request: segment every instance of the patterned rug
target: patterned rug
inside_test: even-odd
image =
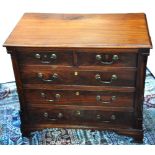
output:
[[[32,133],[30,138],[22,137],[20,129],[20,124],[19,109],[20,109],[17,92],[16,91],[16,87],[14,82],[9,82],[11,83],[0,84],[0,144],[3,145],[42,145],[61,144],[63,145],[68,144],[72,145],[76,144],[77,145],[83,145],[112,144],[110,145],[126,144],[130,145],[134,144],[132,137],[123,136],[119,135],[114,132],[104,131],[91,130],[73,129],[60,129],[56,128],[46,129],[42,131],[36,131]],[[144,144],[155,144],[155,80],[149,71],[147,70],[146,74],[145,89],[144,112],[143,116],[144,118],[143,126],[144,126]]]

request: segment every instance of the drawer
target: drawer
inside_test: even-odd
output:
[[[134,93],[120,92],[114,92],[94,91],[86,91],[62,90],[36,90],[26,89],[28,90],[24,90],[27,103],[28,103],[32,106],[39,105],[43,106],[48,105],[46,106],[59,105],[71,105],[90,106],[97,106],[116,107],[131,107],[133,106],[134,98]]]
[[[104,52],[100,53],[90,53],[81,52],[77,53],[77,56],[78,66],[103,66],[120,67],[136,67],[137,63],[137,54],[135,53],[102,53]]]
[[[135,84],[136,71],[134,70],[125,70],[121,69],[109,70],[102,70],[104,71],[98,70],[100,71],[95,70],[91,71],[87,70],[88,71],[80,70],[63,70],[53,69],[49,67],[43,66],[41,68],[41,65],[38,69],[38,67],[29,68],[31,67],[26,67],[21,70],[22,80],[24,83],[35,84],[46,84],[44,83],[55,84],[74,85],[86,85],[105,86],[134,86]]]
[[[132,113],[130,112],[110,112],[98,110],[76,110],[58,109],[51,109],[53,110],[47,109],[34,109],[29,111],[29,115],[31,122],[53,123],[73,123],[71,124],[85,123],[83,122],[90,123],[109,124],[122,124],[131,126],[132,124]]]
[[[73,56],[72,52],[62,51],[40,51],[30,52],[24,51],[26,52],[18,52],[18,61],[20,64],[29,65],[63,65],[72,66],[73,64]]]

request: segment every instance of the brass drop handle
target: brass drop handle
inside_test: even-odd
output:
[[[112,121],[116,120],[116,115],[111,115],[111,120],[114,120]]]
[[[101,83],[102,84],[110,84],[114,81],[118,79],[117,75],[114,74],[112,75],[110,80],[108,81],[104,81],[102,80],[100,75],[98,74],[96,74],[95,77],[95,79]]]
[[[60,113],[58,113],[57,118],[61,119],[62,117],[63,119],[63,115],[60,111]]]
[[[58,75],[59,74],[55,73],[50,77],[50,79],[45,79],[43,73],[37,73],[37,76],[41,81],[46,82],[52,82],[57,80],[58,79]]]
[[[52,118],[48,116],[50,115],[46,112],[44,112],[43,115],[46,120],[54,121],[58,120],[56,118]]]
[[[50,55],[44,54],[40,55],[42,54],[37,53],[33,56],[37,59],[40,59],[41,61],[41,63],[46,64],[48,64],[52,62],[57,59],[56,53],[55,55],[54,53]]]
[[[96,116],[97,120],[100,120],[101,119],[101,115],[97,114]]]
[[[60,100],[61,96],[60,94],[55,94],[54,99],[48,99],[46,94],[43,92],[41,92],[41,97],[45,99],[46,101],[51,102],[55,102]]]
[[[44,118],[52,121],[56,121],[56,120],[64,118],[63,117],[63,113],[61,113],[61,112],[57,114],[56,118],[52,117],[54,118],[50,117],[49,116],[48,112],[44,112],[44,115],[43,113]]]
[[[104,104],[108,104],[111,103],[116,100],[116,96],[111,96],[110,100],[108,101],[106,101],[102,100],[100,95],[97,95],[96,97],[96,101]]]
[[[105,65],[110,65],[119,60],[119,59],[118,55],[114,55],[112,56],[112,60],[110,61],[103,61],[103,60],[102,56],[98,54],[97,56],[96,54],[96,60]],[[106,56],[105,55],[105,57],[106,57]]]
[[[115,121],[116,120],[116,116],[114,115],[115,114],[111,115],[110,120],[102,120],[102,117],[104,118],[104,117],[100,115],[98,113],[96,116],[97,121],[98,120],[100,120],[105,123],[110,123],[111,121]]]
[[[76,110],[76,116],[80,116],[81,114],[82,113],[78,110],[77,112]]]
[[[110,123],[112,121],[110,120],[103,120],[102,117],[104,118],[104,117],[98,114],[96,116],[97,121],[98,120],[99,120],[104,123]]]

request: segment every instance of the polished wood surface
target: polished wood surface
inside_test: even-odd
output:
[[[9,46],[40,47],[74,47],[87,48],[85,47],[94,48],[150,48],[152,47],[147,25],[145,14],[141,13],[137,14],[59,14],[37,13],[25,13],[22,18],[4,44],[4,46]]]
[[[40,108],[39,109],[35,108],[37,109],[32,110],[29,115],[30,119],[28,120],[31,120],[30,123],[32,122],[36,123],[37,122],[50,123],[50,122],[54,124],[57,123],[62,123],[67,124],[72,123],[76,124],[85,123],[83,122],[94,124],[92,123],[105,124],[121,124],[123,125],[124,123],[129,126],[131,126],[132,122],[131,120],[132,118],[132,113],[118,112],[110,112],[98,110],[75,110],[57,109],[51,109],[53,110]]]
[[[134,137],[137,141],[142,142],[143,138],[143,113],[142,109],[143,105],[145,75],[147,59],[151,45],[145,14],[141,13],[137,14],[46,14],[26,13],[3,45],[7,47],[7,52],[11,54],[21,107],[21,129],[23,134],[26,135],[30,133],[30,131],[41,130],[45,128],[61,127],[64,128],[78,128],[106,130],[111,130],[116,132]]]
[[[79,66],[77,67],[84,66],[89,66],[89,67],[93,66],[97,66],[124,67],[136,67],[137,59],[137,53],[129,53],[125,54],[119,51],[117,52],[112,49],[111,48],[111,53],[110,51],[102,50],[91,52],[89,51],[91,50],[87,50],[87,52],[82,52],[79,50],[75,50],[71,51],[67,50],[62,51],[54,50],[44,51],[46,50],[40,50],[29,52],[30,51],[22,52],[18,52],[18,59],[20,63],[20,64],[27,65],[33,65],[31,64],[38,65],[56,65],[61,66],[59,65],[68,66]],[[50,57],[54,54],[55,55],[55,59],[53,59]],[[114,58],[116,55],[118,59],[117,60],[113,60],[113,56]],[[97,60],[98,55],[99,56],[101,57],[101,60]],[[126,52],[125,49],[124,52]],[[107,64],[109,63],[110,65]]]
[[[47,65],[56,65],[71,66],[73,65],[73,61],[70,60],[73,60],[73,54],[70,53],[72,52],[60,51],[59,52],[52,50],[54,51],[41,52],[43,51],[38,51],[30,53],[28,51],[27,53],[23,52],[18,52],[18,59],[20,64],[31,65],[29,64],[40,65],[38,64]],[[55,55],[55,58],[51,59],[52,55]]]
[[[85,91],[79,90],[81,91],[71,90],[42,90],[24,89],[26,100],[29,104],[30,102],[32,106],[38,105],[42,106],[49,105],[47,106],[60,105],[67,105],[92,106],[111,107],[132,107],[134,102],[134,93],[122,92],[114,92],[94,91]]]
[[[88,70],[90,71],[85,70],[81,70],[75,69],[76,70],[64,69],[52,69],[48,66],[32,67],[33,66],[29,67],[24,67],[21,71],[21,77],[24,84],[51,84],[49,85],[55,84],[62,85],[60,84],[69,85],[83,85],[102,86],[127,86],[134,87],[135,85],[135,80],[136,74],[135,70],[126,70],[120,69],[109,71],[111,70]],[[97,80],[96,77],[98,75],[101,77],[100,80]],[[117,79],[112,80],[112,79],[114,75],[117,76]],[[54,76],[56,73],[57,77],[55,79]],[[43,77],[39,77],[39,74],[43,75],[41,76]]]

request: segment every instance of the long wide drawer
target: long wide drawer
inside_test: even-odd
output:
[[[85,91],[79,90],[81,91],[69,90],[40,90],[26,89],[24,90],[27,103],[31,104],[31,106],[39,105],[43,106],[48,105],[52,106],[53,105],[71,105],[90,106],[97,106],[116,107],[132,107],[134,102],[134,93],[120,92],[116,92],[106,91],[108,92],[102,91]]]
[[[130,113],[124,112],[110,112],[98,110],[75,110],[59,109],[55,109],[49,110],[51,109],[45,109],[42,108],[38,109],[33,109],[29,111],[29,119],[32,122],[37,123],[35,122],[50,123],[74,123],[76,124],[81,123],[85,123],[83,122],[94,124],[92,123],[109,124],[122,124],[130,126],[132,125],[132,118],[133,113],[129,112]]]
[[[28,84],[26,83],[33,84],[44,84],[46,83],[53,84],[76,85],[86,85],[105,86],[135,86],[135,84],[136,70],[128,69],[130,70],[126,69],[104,70],[88,70],[70,69],[72,70],[66,69],[67,70],[61,69],[53,69],[52,67],[48,66],[40,66],[36,67],[32,66],[34,67],[23,67],[22,71],[21,69],[21,74],[23,83]]]

